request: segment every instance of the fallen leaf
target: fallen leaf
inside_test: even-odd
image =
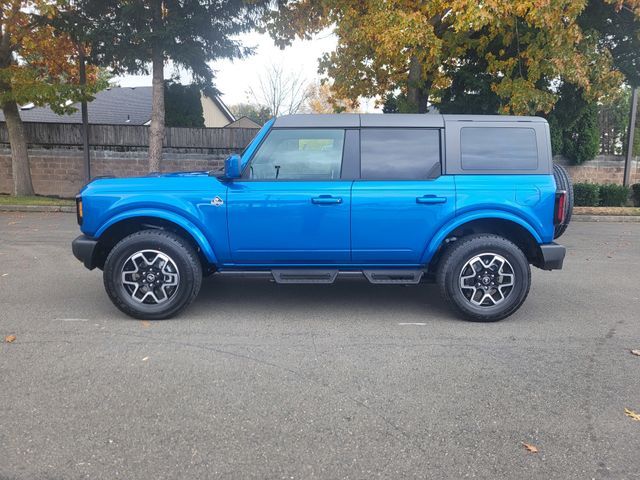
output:
[[[638,356],[640,356],[640,350],[634,349],[635,350],[630,350],[631,354]]]
[[[625,415],[636,421],[640,421],[640,414],[639,414],[632,410],[625,408],[624,411]]]
[[[4,273],[3,275],[2,273],[2,277],[5,277],[9,275],[8,273]]]
[[[538,448],[530,444],[522,442],[522,444],[526,450],[530,452],[531,453],[538,453]]]
[[[145,357],[141,360],[143,361],[147,361],[149,359],[148,355],[147,357]]]
[[[143,327],[149,327],[151,326],[151,322],[150,322],[146,320],[142,320],[141,323]]]
[[[9,336],[5,336],[5,342],[8,343],[12,343],[16,340],[16,336],[14,335],[7,335]]]

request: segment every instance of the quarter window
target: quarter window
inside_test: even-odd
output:
[[[463,170],[535,170],[538,166],[538,153],[535,129],[530,128],[472,127],[463,127],[461,131],[461,165]]]
[[[248,175],[249,179],[264,180],[332,180],[340,178],[344,141],[344,130],[340,129],[274,129],[269,134],[251,161]]]
[[[361,178],[374,180],[379,179],[425,179],[438,177],[441,173],[440,160],[440,148],[439,131],[432,129],[401,129],[397,128],[371,129],[361,129]]]

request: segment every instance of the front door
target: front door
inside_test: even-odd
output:
[[[229,184],[227,198],[228,226],[232,264],[276,265],[316,265],[348,263],[350,258],[350,193],[352,181],[341,179],[345,133],[345,129],[275,129],[271,131],[251,159],[241,178]]]
[[[355,264],[418,265],[428,243],[441,226],[455,215],[455,182],[452,176],[441,176],[441,160],[440,133],[438,129],[415,128],[362,128],[361,133],[361,179],[354,182],[352,190],[352,259]]]

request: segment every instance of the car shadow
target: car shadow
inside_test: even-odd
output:
[[[353,316],[372,315],[378,317],[391,317],[399,321],[422,321],[431,318],[457,319],[441,296],[437,284],[423,283],[416,285],[373,285],[363,279],[338,279],[332,284],[278,284],[268,278],[225,277],[213,276],[204,279],[198,298],[189,309],[190,313],[202,314],[203,312],[222,311],[244,312],[248,314],[270,312],[280,312],[295,315],[334,316],[338,313],[346,318]]]

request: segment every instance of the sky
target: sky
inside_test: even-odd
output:
[[[333,50],[337,43],[337,38],[332,32],[327,30],[317,35],[311,40],[306,41],[298,40],[294,41],[292,45],[283,50],[279,49],[268,34],[263,34],[252,32],[240,36],[239,40],[246,46],[255,47],[254,55],[238,60],[223,60],[212,63],[212,67],[216,70],[215,86],[222,92],[221,96],[225,104],[230,105],[247,102],[248,98],[247,93],[250,87],[257,87],[257,77],[268,67],[273,64],[284,65],[284,72],[300,72],[301,76],[309,82],[317,81],[321,76],[317,73],[318,61],[322,54]],[[128,76],[116,77],[115,81],[122,87],[144,86],[151,86],[151,76]],[[189,83],[189,75],[182,71],[180,78],[181,83]],[[165,69],[165,77],[170,78],[175,69],[171,67]]]

